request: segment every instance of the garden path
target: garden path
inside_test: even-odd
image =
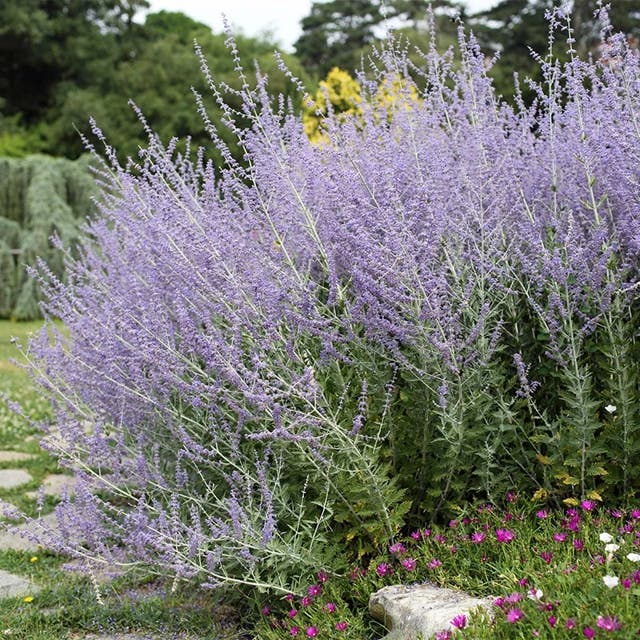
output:
[[[33,455],[21,452],[0,450],[0,463],[15,463],[14,468],[0,469],[0,490],[18,488],[31,482],[32,476],[24,469],[20,468],[19,464],[37,458]],[[39,591],[40,587],[24,577],[0,569],[0,598],[32,596]],[[0,531],[0,550],[9,550],[38,552],[42,547],[23,535],[33,528],[31,523],[16,527],[12,532]],[[199,640],[195,637],[181,634],[161,637],[144,633],[128,633],[86,634],[72,634],[72,640]],[[42,487],[45,496],[59,496],[66,491],[73,491],[73,478],[63,474],[49,474],[44,479]],[[51,528],[56,526],[55,514],[47,514],[40,519],[44,526]],[[36,499],[39,492],[25,492],[26,497]]]

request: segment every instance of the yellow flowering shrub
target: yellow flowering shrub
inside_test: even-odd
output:
[[[354,116],[362,117],[364,98],[359,83],[347,72],[335,66],[320,83],[313,97],[308,95],[303,114],[303,125],[306,133],[313,144],[320,144],[328,142],[328,137],[323,128],[323,121],[329,112],[328,102],[332,111],[342,119]],[[399,108],[410,109],[419,104],[420,100],[417,88],[414,84],[407,85],[407,81],[396,74],[390,74],[381,82],[372,102],[377,111],[386,112],[387,120],[391,120],[393,112]]]

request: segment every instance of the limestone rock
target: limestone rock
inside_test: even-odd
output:
[[[373,618],[383,623],[390,632],[383,640],[408,640],[419,636],[426,640],[438,631],[453,630],[450,622],[456,615],[467,614],[479,607],[489,608],[492,600],[473,597],[463,592],[438,587],[428,584],[407,585],[396,585],[385,587],[371,595],[369,602],[369,612]]]

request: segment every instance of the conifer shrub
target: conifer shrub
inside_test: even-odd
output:
[[[40,317],[39,302],[40,298],[39,287],[27,274],[26,267],[30,265],[34,266],[39,258],[43,259],[56,277],[64,279],[64,269],[62,252],[54,246],[53,238],[58,237],[68,249],[76,245],[82,222],[93,212],[92,198],[96,193],[94,181],[90,173],[88,156],[75,161],[44,156],[30,156],[23,159],[0,158],[0,239],[6,247],[0,246],[0,284],[2,300],[0,304],[0,318],[12,317],[19,320],[30,320]]]
[[[403,527],[445,517],[468,498],[494,499],[512,489],[553,502],[606,497],[610,503],[633,495],[640,479],[638,417],[638,272],[640,203],[637,196],[640,107],[640,58],[622,37],[610,34],[602,11],[608,57],[586,63],[573,55],[561,65],[551,52],[540,60],[546,84],[535,86],[536,104],[510,106],[495,95],[477,44],[460,33],[460,58],[430,50],[416,69],[391,46],[375,60],[370,79],[360,77],[360,112],[352,118],[327,112],[322,129],[329,143],[315,146],[306,135],[301,116],[268,94],[266,78],[242,89],[242,113],[228,107],[205,65],[203,69],[248,162],[236,164],[202,108],[201,112],[227,166],[218,171],[201,152],[194,162],[149,132],[149,146],[123,167],[109,147],[99,177],[104,189],[99,216],[89,222],[77,256],[68,255],[66,283],[44,268],[40,275],[46,315],[64,320],[64,334],[50,324],[30,347],[34,375],[53,400],[56,427],[43,443],[79,476],[77,494],[58,505],[59,547],[85,558],[142,567],[212,587],[235,585],[289,591],[319,568],[339,573],[353,557],[371,555]],[[407,98],[391,106],[375,98],[389,77]],[[566,17],[554,12],[551,29],[570,28]],[[235,124],[250,118],[249,130]]]

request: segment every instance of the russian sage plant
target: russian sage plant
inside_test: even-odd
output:
[[[210,86],[245,154],[244,166],[232,159],[198,95],[197,104],[227,164],[214,168],[202,152],[179,155],[176,140],[165,145],[152,133],[139,159],[122,166],[108,144],[100,178],[103,188],[99,215],[89,223],[78,259],[68,255],[66,283],[41,272],[47,316],[64,320],[64,332],[49,326],[30,347],[34,376],[52,398],[56,418],[43,443],[79,476],[78,494],[59,505],[60,547],[85,557],[138,565],[210,586],[238,584],[287,590],[319,568],[339,572],[351,556],[371,554],[407,524],[435,519],[471,496],[496,500],[511,488],[557,499],[629,495],[638,480],[638,350],[634,322],[638,309],[640,94],[640,59],[624,39],[606,32],[601,57],[595,62],[570,57],[561,65],[551,52],[541,61],[546,79],[533,105],[508,105],[495,94],[477,43],[460,32],[459,57],[431,49],[418,67],[390,45],[359,78],[360,102],[353,117],[323,113],[321,144],[308,141],[301,116],[268,93],[266,77],[241,89],[242,112],[229,108],[203,62]],[[393,83],[393,100],[379,101],[380,85]]]

